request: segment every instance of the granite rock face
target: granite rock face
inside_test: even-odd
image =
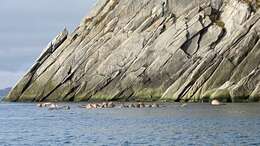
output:
[[[46,48],[28,72],[11,91],[6,100],[11,101],[86,101],[90,100],[121,101],[130,101],[134,100],[143,101],[163,100],[196,102],[217,99],[228,102],[253,101],[258,101],[260,97],[260,13],[252,2],[239,0],[98,0],[96,6],[88,17],[84,18],[77,29],[69,34],[66,29],[57,36]]]

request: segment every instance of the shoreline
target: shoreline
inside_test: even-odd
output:
[[[207,101],[202,101],[196,102],[190,101],[186,102],[180,101],[179,102],[173,101],[159,101],[161,100],[155,101],[78,101],[80,102],[74,101],[44,101],[40,102],[36,101],[38,102],[32,101],[7,101],[3,99],[3,100],[0,101],[0,102],[11,103],[45,103],[49,102],[56,103],[73,103],[71,104],[80,103],[101,103],[105,102],[122,103],[141,103],[139,102],[146,103],[180,103],[182,104],[187,103],[185,104],[190,103],[212,103],[210,102],[214,100],[212,100],[205,102]],[[247,101],[231,102],[221,101],[219,102],[227,104],[232,103],[260,103],[259,101]]]
[[[99,104],[104,102],[92,102],[94,101],[90,102],[85,101],[79,102],[53,102],[49,101],[43,102],[16,102],[4,101],[0,101],[0,103],[11,104],[31,104],[48,103],[65,104],[69,105],[80,104]],[[206,104],[210,104],[210,102],[162,102],[157,101],[153,102],[143,102],[141,103],[150,104],[155,103],[163,105],[167,105],[167,104],[171,105],[180,104],[180,105],[185,104],[199,104],[203,105]],[[230,104],[260,104],[260,102],[220,102],[225,104],[227,105]],[[113,103],[118,104],[123,104],[121,103],[128,104],[135,103],[139,103],[141,102],[136,102],[132,101],[126,102],[113,101]],[[106,102],[111,102],[109,101],[103,101]]]
[[[108,102],[104,104],[105,103],[87,102],[58,102],[54,103],[50,102],[35,103],[31,102],[0,102],[0,105],[7,106],[16,106],[14,105],[22,106],[26,106],[26,105],[35,107],[35,108],[51,110],[73,110],[77,109],[94,110],[103,109],[101,110],[110,109],[161,109],[161,108],[165,109],[169,109],[177,107],[182,108],[190,108],[198,106],[203,106],[213,108],[225,109],[226,107],[235,106],[246,106],[244,107],[251,106],[259,106],[260,102],[255,102],[245,103],[239,102],[241,103],[221,103],[217,105],[215,105],[211,103],[196,103],[192,102],[188,103],[172,102],[147,102],[143,103],[137,102]]]

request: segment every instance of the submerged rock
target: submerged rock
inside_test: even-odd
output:
[[[183,103],[179,106],[184,107],[185,107],[189,104],[186,103]]]
[[[17,84],[5,99],[9,101],[33,101],[37,102],[50,101],[115,101],[119,100],[146,101],[166,100],[175,101],[209,101],[216,98],[221,101],[258,101],[260,97],[259,77],[260,67],[260,11],[255,9],[250,2],[238,0],[163,0],[98,0],[97,4],[89,16],[83,19],[74,32],[69,34],[65,29],[50,43],[32,67]],[[103,104],[103,108],[112,107],[112,105]],[[96,105],[88,105],[89,108]]]

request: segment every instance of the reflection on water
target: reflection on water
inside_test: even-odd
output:
[[[79,145],[120,145],[124,146],[139,145],[260,145],[260,104],[256,103],[244,104],[230,104],[223,106],[215,107],[205,104],[192,104],[182,107],[178,104],[169,104],[162,108],[132,109],[104,109],[88,110],[77,108],[76,104],[71,105],[72,109],[69,111],[62,110],[58,111],[49,111],[46,109],[38,108],[33,104],[26,104],[0,103],[0,145]]]

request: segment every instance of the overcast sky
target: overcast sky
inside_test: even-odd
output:
[[[96,0],[0,0],[0,72],[0,89],[3,88],[13,86],[15,83],[25,72],[31,66],[42,50],[59,32],[63,30],[65,25],[71,32],[79,24],[82,18],[88,14],[90,10],[94,5]]]

